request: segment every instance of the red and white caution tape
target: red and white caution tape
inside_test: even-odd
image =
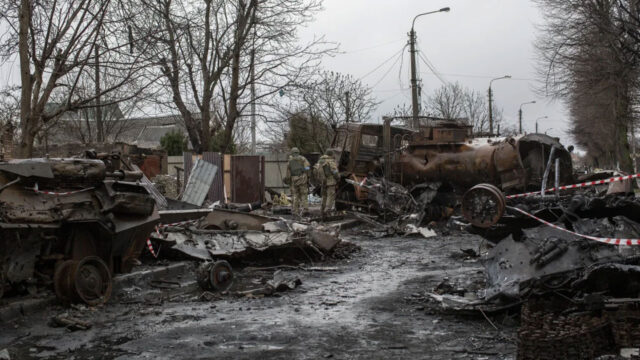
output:
[[[597,237],[577,233],[569,230],[557,225],[551,223],[535,216],[525,211],[515,207],[509,207],[509,209],[514,210],[518,212],[534,219],[548,226],[567,233],[584,238],[595,241],[608,244],[615,245],[640,245],[640,239],[609,238]]]
[[[152,242],[150,237],[146,239],[148,249],[154,258],[157,258],[159,253],[156,253],[153,248]],[[159,226],[156,226],[155,229],[156,234],[159,236],[161,236],[159,230]]]
[[[193,220],[191,220],[178,222],[167,224],[159,224],[155,227],[155,231],[154,232],[158,235],[156,236],[161,237],[160,230],[160,228],[170,227],[175,226],[179,226],[197,222],[199,220],[197,219]],[[158,257],[158,254],[154,251],[153,246],[151,241],[151,237],[149,237],[146,241],[149,252],[156,258]]]
[[[563,190],[572,189],[591,186],[604,184],[626,180],[630,179],[639,178],[640,174],[634,174],[632,175],[614,177],[606,179],[575,184],[563,186],[558,187],[558,190]],[[524,197],[541,194],[541,191],[531,192],[525,193],[506,196],[507,199],[510,199]],[[547,192],[552,192],[556,190],[556,187],[545,190]]]
[[[95,189],[93,188],[87,188],[79,190],[64,192],[59,192],[45,191],[39,190],[37,182],[32,189],[31,187],[30,189],[37,193],[41,194],[57,196],[65,196],[78,193],[84,192]]]

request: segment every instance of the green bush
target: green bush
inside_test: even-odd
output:
[[[209,151],[216,152],[221,152],[224,141],[224,130],[220,130],[214,134],[211,138],[209,146]],[[237,154],[237,149],[236,144],[232,141],[228,148],[226,152],[228,154]]]
[[[175,156],[182,155],[182,152],[188,149],[188,141],[186,137],[181,132],[177,131],[171,131],[163,136],[160,140],[161,147],[167,152],[168,156]]]

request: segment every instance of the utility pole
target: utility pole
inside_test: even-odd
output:
[[[251,94],[251,151],[252,155],[256,155],[256,106],[255,102],[256,98],[255,79],[255,44],[251,51],[251,66],[250,70],[251,82],[250,90]]]
[[[538,133],[538,120],[543,119],[549,118],[547,117],[549,116],[540,116],[542,117],[538,117],[535,121],[535,133]]]
[[[412,28],[409,34],[409,40],[411,60],[411,76],[410,83],[411,81],[412,101],[412,126],[415,130],[419,128],[419,93],[417,76],[416,71],[416,54],[415,45],[416,37],[414,29]]]
[[[519,134],[521,134],[523,133],[522,128],[522,113],[523,115],[522,108],[523,106],[529,104],[535,104],[536,102],[534,99],[533,101],[525,102],[520,105],[519,112]]]
[[[101,102],[100,73],[100,59],[99,46],[96,42],[95,47],[95,98],[95,111],[94,111],[96,123],[97,131],[97,137],[96,139],[97,143],[103,143],[104,141],[103,117],[102,114]],[[90,129],[88,129],[89,133],[90,135]],[[91,139],[88,140],[91,141]]]
[[[492,79],[489,86],[488,93],[488,97],[489,101],[488,105],[489,119],[489,137],[493,136],[493,119],[492,98],[492,82],[498,80],[511,78],[511,76],[510,75],[506,75],[501,77]]]
[[[409,35],[409,40],[411,60],[411,80],[410,78],[412,94],[412,127],[417,130],[420,126],[419,121],[419,96],[420,90],[418,87],[418,82],[416,66],[416,34],[414,28],[416,19],[421,16],[441,12],[446,12],[450,11],[449,6],[438,10],[419,14],[414,17]]]
[[[488,102],[489,122],[489,137],[493,137],[493,120],[492,101],[492,90],[491,85],[488,90]]]
[[[522,108],[520,108],[519,111],[519,134],[522,134]]]
[[[346,113],[346,122],[349,123],[350,121],[350,110],[351,112],[350,103],[350,93],[351,92],[347,91],[345,93],[345,99],[346,107],[345,105]]]

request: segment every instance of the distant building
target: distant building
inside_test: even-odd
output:
[[[182,116],[178,115],[170,115],[143,117],[125,118],[117,104],[103,107],[103,125],[106,142],[113,143],[120,142],[137,146],[141,148],[156,149],[160,148],[160,139],[169,132],[176,131],[187,135]],[[90,108],[83,110],[66,112],[59,116],[51,126],[44,134],[45,138],[39,140],[43,145],[52,144],[64,144],[77,143],[86,144],[95,142],[97,127],[95,119],[95,109]],[[193,118],[197,119],[201,116],[195,113]],[[192,148],[190,141],[188,148]]]

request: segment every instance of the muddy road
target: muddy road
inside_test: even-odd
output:
[[[287,270],[287,275],[295,275],[303,281],[297,289],[262,298],[240,297],[231,295],[202,299],[202,292],[191,286],[189,291],[172,295],[171,290],[147,290],[136,288],[138,301],[115,299],[99,309],[67,309],[56,306],[0,326],[0,350],[7,348],[13,359],[71,358],[80,359],[169,359],[177,358],[284,359],[515,359],[515,343],[516,323],[491,317],[492,324],[480,314],[462,316],[441,313],[424,295],[446,278],[462,285],[482,278],[482,266],[477,258],[471,259],[458,256],[461,248],[478,248],[481,238],[464,234],[452,236],[369,239],[364,237],[352,236],[347,239],[361,246],[362,250],[345,259],[313,264],[333,268],[328,271]],[[70,331],[49,326],[50,317],[68,311],[93,325],[89,330]],[[273,271],[240,270],[237,287],[259,284],[262,278],[268,278]],[[180,280],[190,282],[187,275]]]

